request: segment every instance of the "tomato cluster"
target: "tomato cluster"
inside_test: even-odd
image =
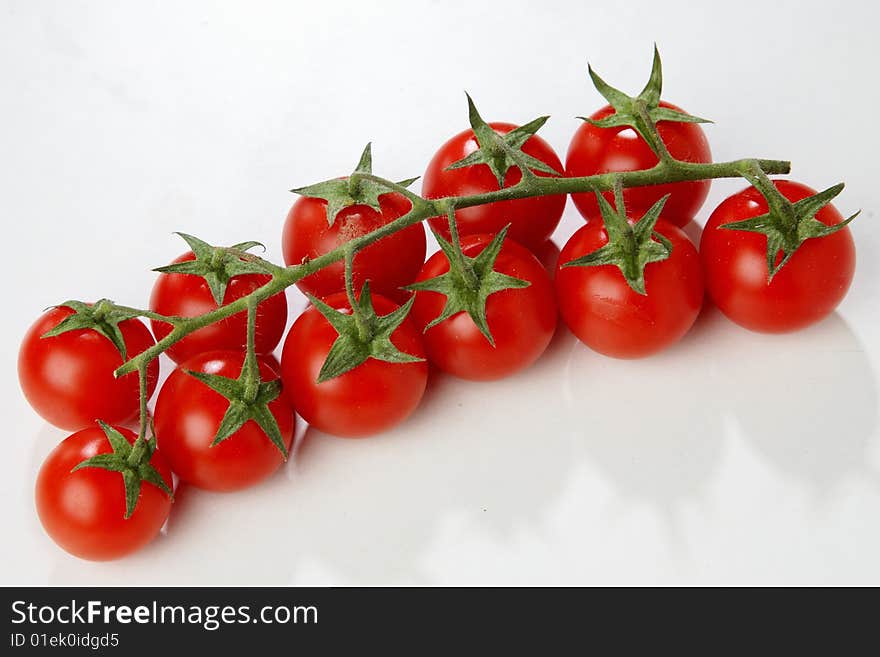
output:
[[[550,240],[562,216],[567,196],[556,194],[479,204],[427,220],[442,248],[426,259],[426,228],[419,223],[391,233],[358,252],[346,266],[338,261],[297,282],[313,303],[296,318],[283,341],[279,363],[272,355],[281,342],[289,316],[284,293],[273,294],[257,305],[185,335],[164,350],[177,365],[159,391],[153,415],[155,442],[124,428],[138,416],[142,395],[151,398],[158,378],[158,360],[149,362],[142,391],[137,373],[113,376],[122,363],[174,334],[173,318],[195,317],[245,298],[273,280],[271,275],[247,269],[246,244],[221,250],[184,235],[192,249],[161,269],[150,300],[152,335],[142,320],[101,303],[57,306],[40,317],[24,338],[18,363],[21,386],[32,407],[50,423],[73,432],[46,459],[37,477],[36,506],[46,532],[64,549],[86,559],[114,559],[141,547],[158,533],[170,511],[172,478],[206,490],[229,491],[257,484],[280,468],[293,444],[297,415],[317,429],[340,436],[365,437],[400,424],[420,405],[432,367],[463,379],[487,381],[513,375],[531,366],[548,347],[560,317],[579,340],[599,353],[618,358],[642,358],[670,346],[687,334],[708,295],[731,320],[756,331],[781,332],[802,328],[830,314],[844,296],[854,274],[854,245],[847,227],[768,255],[768,237],[746,223],[771,211],[764,194],[753,186],[725,200],[711,213],[698,249],[681,228],[692,222],[708,194],[709,181],[697,180],[571,196],[586,223],[569,237],[552,267],[541,262],[556,251]],[[564,166],[547,142],[510,123],[483,123],[472,106],[472,126],[444,143],[428,164],[422,187],[426,200],[487,193],[518,184],[525,162],[535,175],[576,177],[653,168],[660,161],[656,150],[633,125],[607,123],[617,110],[609,105],[597,111],[573,135]],[[408,213],[412,202],[397,190],[376,194],[370,202],[352,202],[362,190],[340,178],[325,185],[327,197],[306,194],[292,206],[283,228],[283,254],[288,266],[309,262]],[[658,103],[656,133],[670,157],[689,163],[711,162],[709,146],[699,125],[673,105]],[[798,182],[774,181],[775,189],[796,207],[816,194]],[[814,212],[814,235],[845,220],[827,203]],[[492,130],[503,147],[478,160]],[[369,172],[368,149],[357,171]],[[331,193],[343,199],[329,212]]]

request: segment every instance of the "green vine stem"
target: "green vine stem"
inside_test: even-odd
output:
[[[156,316],[174,327],[169,334],[151,347],[125,362],[115,372],[117,377],[136,371],[190,333],[241,312],[282,291],[309,275],[347,257],[353,258],[360,250],[387,236],[432,217],[451,213],[455,210],[501,201],[548,195],[612,191],[617,186],[624,188],[690,181],[743,177],[743,173],[758,169],[767,176],[790,173],[790,162],[781,160],[745,159],[714,163],[692,163],[671,159],[663,159],[650,169],[608,173],[582,177],[550,177],[524,176],[518,184],[494,191],[466,196],[426,199],[396,183],[371,173],[355,172],[350,177],[355,180],[370,180],[406,197],[413,204],[409,212],[371,232],[358,237],[322,255],[301,264],[282,267],[256,257],[271,275],[271,280],[248,295],[201,315],[189,318]],[[152,316],[144,310],[143,316]]]
[[[244,391],[245,401],[249,403],[256,399],[261,381],[255,345],[257,301],[254,299],[248,299],[247,308],[247,324],[246,353],[243,365],[244,373]]]

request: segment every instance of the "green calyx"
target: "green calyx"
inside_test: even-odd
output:
[[[317,378],[317,383],[322,383],[339,376],[357,367],[370,358],[392,363],[405,363],[420,362],[425,359],[400,351],[391,341],[391,336],[406,318],[414,302],[414,297],[410,298],[406,303],[387,315],[377,315],[373,306],[368,281],[363,287],[359,298],[351,302],[352,310],[351,315],[338,311],[314,296],[309,295],[309,299],[317,311],[321,313],[339,334],[330,349]]]
[[[149,462],[155,450],[155,440],[137,439],[133,445],[117,430],[99,419],[99,424],[114,450],[110,453],[98,454],[83,461],[73,468],[71,473],[83,468],[99,468],[113,472],[118,472],[122,475],[125,491],[126,505],[125,518],[129,519],[135,510],[143,481],[154,485],[173,499],[173,492],[168,484]]]
[[[127,348],[119,324],[124,321],[140,316],[142,311],[116,306],[111,300],[103,299],[91,305],[75,300],[68,300],[55,307],[68,307],[75,312],[66,317],[51,330],[43,334],[41,338],[54,337],[73,330],[93,330],[106,338],[116,347],[123,361],[127,360]]]
[[[652,69],[648,82],[638,96],[632,97],[609,85],[588,65],[589,74],[596,88],[614,109],[614,113],[600,120],[594,120],[584,117],[577,117],[597,127],[608,128],[628,126],[634,129],[646,142],[658,156],[668,155],[666,148],[656,131],[656,122],[667,121],[693,123],[707,123],[711,121],[668,108],[659,106],[662,87],[662,67],[658,50],[655,44]]]
[[[235,276],[245,274],[271,274],[270,270],[261,259],[246,252],[250,249],[258,246],[265,248],[261,243],[253,241],[245,242],[228,247],[215,247],[191,235],[183,233],[176,233],[187,243],[196,258],[153,269],[153,271],[164,273],[174,273],[200,276],[205,280],[217,305],[221,306],[230,280]]]
[[[236,380],[219,375],[187,370],[187,374],[195,378],[228,400],[229,406],[221,421],[211,446],[216,446],[230,437],[246,423],[252,420],[260,427],[269,439],[278,449],[286,461],[288,452],[277,423],[268,405],[281,394],[281,380],[262,381],[256,359],[251,349],[246,358],[240,375]]]
[[[843,190],[844,184],[840,183],[814,195],[795,202],[790,202],[761,170],[743,172],[743,174],[766,199],[768,206],[768,212],[762,215],[739,221],[722,224],[719,228],[764,234],[767,240],[766,257],[769,283],[806,240],[825,237],[843,229],[861,213],[857,212],[839,224],[829,226],[816,219],[815,215]]]
[[[469,120],[479,146],[478,150],[446,167],[446,171],[481,164],[488,166],[497,180],[499,189],[504,188],[504,179],[509,168],[518,167],[524,177],[534,175],[533,170],[557,176],[562,174],[542,161],[522,151],[524,143],[541,128],[549,117],[545,116],[536,119],[503,135],[499,135],[482,119],[470,95],[466,94],[469,108]]]
[[[343,209],[356,205],[365,205],[378,212],[380,211],[379,197],[394,190],[374,180],[349,178],[334,179],[299,188],[289,190],[295,193],[309,197],[322,199],[327,201],[327,219],[330,226],[334,224],[337,216]],[[368,142],[353,173],[361,173],[372,174],[372,166],[371,145]],[[419,178],[412,178],[396,183],[404,188],[415,182]]]
[[[476,257],[466,256],[457,245],[451,244],[434,230],[434,236],[449,262],[449,271],[437,277],[409,285],[405,289],[415,291],[431,291],[446,295],[446,302],[441,314],[426,326],[425,331],[460,312],[466,312],[490,344],[494,347],[495,343],[487,322],[486,307],[488,298],[494,293],[509,289],[518,289],[528,287],[530,282],[495,271],[494,266],[501,249],[509,227],[503,229]],[[450,216],[450,226],[454,225],[454,219]]]
[[[616,198],[617,209],[613,208],[601,194],[596,194],[609,242],[596,251],[566,263],[562,267],[616,265],[633,291],[646,296],[644,269],[649,263],[663,261],[670,257],[672,250],[672,243],[659,233],[654,232],[654,228],[669,195],[664,196],[648,210],[638,222],[630,224],[627,218],[619,189]]]

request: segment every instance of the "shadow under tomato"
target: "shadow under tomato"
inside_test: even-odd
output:
[[[562,491],[573,462],[570,444],[561,431],[554,431],[543,410],[510,408],[508,395],[516,388],[530,384],[528,375],[487,384],[461,381],[434,372],[435,383],[422,408],[398,429],[375,437],[354,440],[335,438],[310,429],[306,434],[296,473],[301,487],[299,497],[309,496],[298,509],[295,522],[302,535],[292,552],[296,560],[321,563],[328,572],[362,584],[431,583],[431,574],[425,563],[431,554],[449,542],[444,530],[450,525],[503,546],[522,532],[540,532],[547,508]]]
[[[767,335],[746,331],[721,318],[726,326],[715,335],[718,354],[717,366],[724,375],[718,392],[720,405],[767,463],[784,474],[808,483],[820,497],[851,476],[880,484],[880,472],[869,464],[872,442],[877,426],[877,388],[871,366],[857,337],[836,312],[822,322],[799,332],[783,335]]]
[[[633,360],[620,360],[606,357],[592,351],[567,332],[568,354],[560,371],[564,381],[563,394],[570,432],[586,459],[617,493],[608,512],[618,517],[631,506],[646,506],[655,510],[665,524],[673,551],[684,550],[679,516],[688,504],[701,504],[720,466],[724,433],[721,418],[713,406],[702,403],[707,383],[700,361],[708,347],[699,340],[699,332],[687,335],[679,345],[648,358]]]

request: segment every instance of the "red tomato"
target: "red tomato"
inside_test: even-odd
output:
[[[817,322],[832,313],[844,297],[852,281],[855,267],[855,249],[850,229],[846,227],[828,236],[806,240],[768,284],[768,273],[766,259],[766,237],[762,234],[719,228],[724,224],[768,213],[768,207],[763,195],[752,186],[724,200],[711,215],[703,231],[700,249],[708,292],[721,311],[733,321],[751,330],[772,333],[793,331]],[[777,180],[773,183],[788,200],[795,202],[815,194],[811,188],[793,181]],[[832,205],[826,205],[814,217],[826,225],[837,225],[844,219]],[[781,251],[776,264],[782,259]]]
[[[461,236],[476,234],[496,234],[510,223],[508,236],[529,248],[537,247],[550,237],[561,219],[566,200],[565,194],[504,201],[456,210],[456,216]],[[441,146],[429,163],[423,178],[422,191],[424,197],[430,199],[483,193],[499,189],[497,180],[488,166],[481,164],[446,171],[448,166],[477,150],[479,145],[472,130],[468,129],[456,135]],[[547,142],[537,136],[532,136],[524,143],[523,152],[540,160],[561,173],[563,168],[559,158]],[[447,216],[429,218],[429,224],[449,241]],[[509,169],[504,179],[505,187],[511,187],[520,181],[522,175],[517,167]],[[518,126],[509,123],[495,122],[489,125],[499,134],[506,134]],[[537,171],[538,176],[549,175]]]
[[[388,429],[401,422],[413,412],[422,398],[427,383],[428,367],[426,362],[391,363],[371,358],[349,372],[320,384],[316,382],[324,361],[338,334],[318,310],[310,305],[294,323],[284,343],[281,362],[284,389],[297,412],[311,425],[324,432],[345,437],[363,437]],[[391,335],[392,342],[400,351],[419,357],[425,357],[421,336],[410,320],[406,319]],[[398,307],[393,302],[374,294],[372,300],[377,315],[387,315]],[[345,293],[339,293],[323,299],[327,304],[340,311],[351,312]]]
[[[529,287],[503,290],[489,295],[486,305],[487,322],[495,343],[493,347],[467,313],[461,312],[428,329],[424,337],[430,361],[441,369],[460,378],[483,381],[499,379],[513,374],[533,364],[545,350],[552,338],[557,324],[557,311],[551,279],[540,261],[526,249],[511,240],[505,240],[494,267],[496,271],[530,282]],[[421,329],[441,314],[446,301],[446,295],[431,291],[417,291],[411,317]],[[449,271],[449,263],[443,251],[437,251],[425,264],[419,276],[419,281],[437,277]],[[462,250],[467,257],[476,257],[493,240],[490,235],[473,235],[462,240]]]
[[[235,379],[240,375],[245,356],[243,352],[215,351],[200,354],[184,362],[173,371],[160,390],[154,416],[156,434],[159,447],[180,479],[202,489],[221,491],[238,490],[258,483],[276,471],[284,461],[282,454],[256,422],[251,419],[230,436],[215,446],[211,446],[220,424],[229,406],[227,399],[187,373],[191,371],[213,374]],[[284,443],[289,451],[295,430],[295,416],[283,393],[267,406],[277,422]],[[258,357],[260,373],[265,382],[279,377],[268,358]]]
[[[313,259],[330,251],[354,238],[373,231],[405,214],[412,205],[401,194],[385,194],[379,197],[381,213],[365,205],[351,206],[340,211],[332,226],[328,225],[326,200],[301,196],[291,208],[283,228],[282,245],[286,265],[300,264],[305,258]],[[399,288],[413,282],[425,258],[426,242],[424,226],[420,223],[399,231],[372,244],[358,253],[354,260],[354,286],[359,290],[368,279],[374,291],[394,299],[403,300],[409,296]],[[344,290],[344,263],[339,261],[297,282],[298,288],[319,298]]]
[[[561,249],[551,238],[532,250],[534,254],[542,264],[550,276],[551,280],[555,277],[556,270]]]
[[[21,345],[18,361],[18,372],[21,387],[29,403],[40,416],[57,427],[72,431],[95,425],[97,418],[111,424],[126,424],[137,416],[139,409],[139,380],[136,372],[117,379],[112,372],[124,362],[119,352],[109,339],[91,329],[72,330],[53,337],[41,338],[43,334],[52,329],[73,312],[69,307],[57,307],[46,312],[31,326]],[[153,346],[155,342],[147,327],[137,318],[118,323],[130,358]],[[147,394],[152,396],[159,374],[158,360],[152,360],[147,369]]]
[[[699,257],[696,248],[679,228],[661,219],[654,229],[672,243],[672,252],[668,259],[647,264],[644,271],[646,296],[632,290],[617,265],[561,267],[561,265],[598,250],[608,242],[606,230],[599,214],[572,235],[562,250],[555,281],[560,310],[564,321],[577,338],[596,351],[617,358],[640,358],[657,352],[680,340],[694,323],[703,303],[703,283]]]
[[[150,307],[153,311],[170,316],[193,317],[214,310],[218,307],[205,280],[197,275],[177,273],[161,273],[154,286],[150,301]],[[178,363],[204,352],[221,349],[242,351],[246,348],[247,312],[243,311],[221,321],[202,328],[188,335],[164,352],[173,360]],[[260,303],[257,308],[255,343],[257,354],[269,353],[277,346],[283,334],[287,318],[287,301],[284,293],[279,293]],[[260,274],[244,274],[232,278],[229,282],[223,299],[224,305],[247,295],[270,281],[271,276]],[[159,340],[168,335],[173,328],[167,323],[151,320],[153,331]],[[172,262],[176,263],[195,259],[193,252],[187,252]]]
[[[570,142],[566,163],[566,173],[570,178],[610,172],[632,171],[651,168],[658,163],[658,158],[643,139],[631,127],[599,128],[583,121]],[[702,180],[624,189],[623,193],[625,205],[629,211],[643,213],[666,194],[671,194],[661,213],[661,218],[682,227],[695,215],[706,199],[710,186],[710,180]],[[711,163],[711,152],[702,128],[695,123],[661,121],[656,125],[661,138],[672,156],[683,161],[698,163]],[[595,193],[572,194],[572,199],[582,216],[587,219],[600,216]],[[611,106],[605,106],[589,118],[599,120],[613,113]],[[680,111],[678,107],[661,101],[660,106]],[[612,194],[608,191],[604,196],[612,203]]]
[[[103,430],[95,426],[71,434],[51,452],[42,465],[37,478],[35,493],[36,509],[45,531],[60,547],[77,557],[98,561],[116,559],[138,550],[152,540],[159,532],[170,512],[171,500],[167,494],[149,482],[142,483],[137,504],[131,517],[125,518],[125,490],[121,473],[88,466],[72,473],[73,468],[89,457],[114,451]],[[171,471],[160,451],[156,449],[149,462],[159,473],[168,486],[172,485]],[[131,444],[137,437],[130,429],[115,427]]]

